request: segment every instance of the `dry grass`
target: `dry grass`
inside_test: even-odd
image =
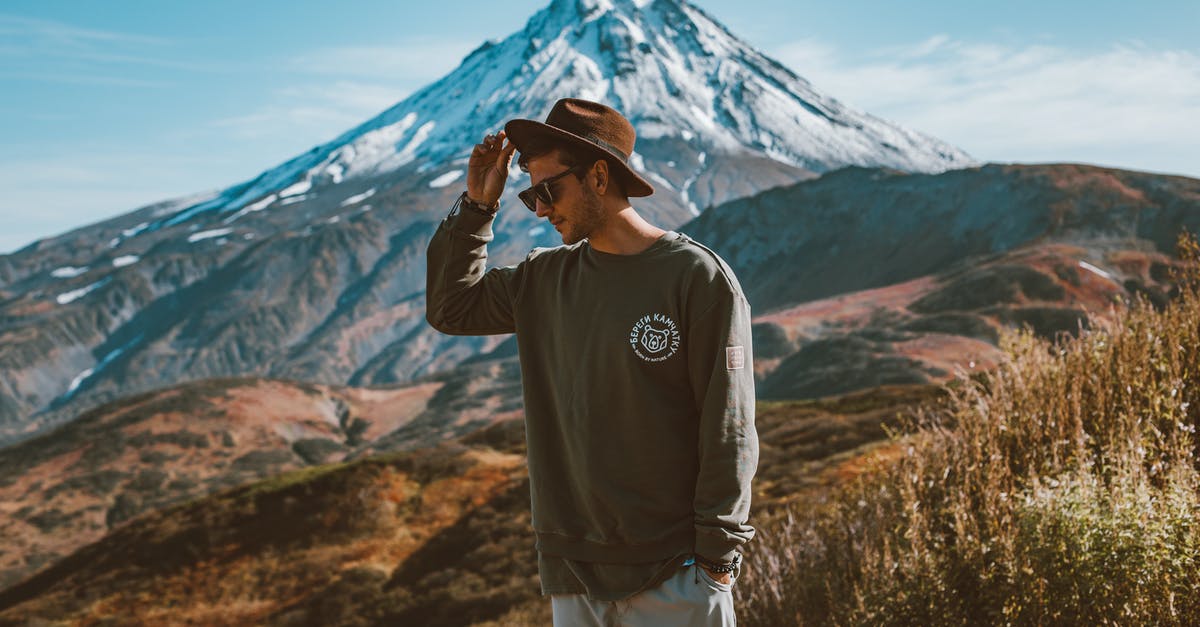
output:
[[[1200,624],[1200,468],[1195,430],[1200,421],[1200,258],[1195,239],[1181,238],[1180,255],[1188,270],[1178,277],[1178,296],[1162,310],[1140,301],[1074,337],[1052,344],[1026,333],[1009,333],[1001,340],[1008,359],[987,376],[960,380],[949,387],[949,408],[922,413],[915,433],[897,440],[903,452],[897,459],[882,463],[824,503],[792,508],[763,528],[739,587],[742,618],[749,624],[899,624],[903,625],[1062,624]]]

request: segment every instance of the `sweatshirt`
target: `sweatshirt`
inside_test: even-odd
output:
[[[680,233],[669,232],[641,253],[620,256],[593,249],[586,240],[573,245],[533,250],[520,264],[487,270],[487,243],[493,239],[491,216],[467,208],[442,220],[428,247],[427,320],[437,331],[457,335],[516,333],[523,385],[533,527],[538,553],[579,563],[655,564],[691,552],[713,561],[731,561],[738,547],[753,538],[754,530],[748,523],[752,479],[757,467],[758,443],[754,423],[754,396],[749,305],[732,271],[716,254]]]

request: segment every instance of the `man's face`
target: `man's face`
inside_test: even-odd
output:
[[[564,244],[570,245],[585,239],[604,224],[605,217],[601,200],[595,190],[585,184],[586,178],[582,181],[573,174],[569,174],[551,183],[554,205],[547,205],[538,200],[536,215],[546,218],[559,233]],[[560,163],[558,151],[528,160],[528,170],[532,186],[563,172],[570,167]]]

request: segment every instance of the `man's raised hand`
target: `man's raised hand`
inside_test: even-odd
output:
[[[508,175],[509,166],[516,148],[511,142],[506,141],[505,131],[501,130],[497,134],[485,136],[482,142],[474,146],[468,162],[467,193],[469,199],[488,206],[495,206],[503,191]]]

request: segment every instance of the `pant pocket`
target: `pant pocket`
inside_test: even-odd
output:
[[[698,564],[693,566],[697,571],[698,577],[705,582],[708,586],[721,591],[731,591],[733,586],[732,582],[727,584],[718,582],[703,568]],[[733,577],[734,581],[736,581],[736,572]]]

